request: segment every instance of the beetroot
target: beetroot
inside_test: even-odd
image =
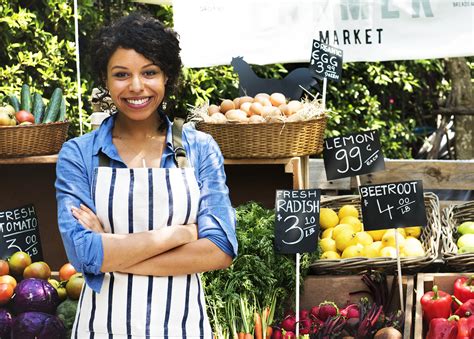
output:
[[[289,315],[285,317],[281,323],[281,328],[282,328],[286,331],[295,331],[296,327],[296,320],[294,316]]]
[[[340,314],[344,316],[349,319],[353,318],[357,318],[358,319],[360,314],[358,305],[354,303],[355,304],[350,304],[348,305],[344,308],[340,310]]]
[[[301,319],[300,322],[300,329],[303,328],[310,328],[312,324],[312,321],[308,318],[304,319]]]
[[[301,309],[299,312],[299,317],[300,321],[301,319],[305,319],[309,318],[310,312],[306,309]]]
[[[315,318],[317,318],[319,310],[319,306],[313,306],[310,311],[310,315]]]
[[[295,333],[291,331],[287,331],[284,335],[283,339],[296,339],[296,337]]]
[[[331,317],[336,316],[339,312],[339,310],[336,304],[332,302],[328,301],[325,301],[319,304],[319,308],[317,316],[317,318],[323,321],[323,323],[327,319]]]
[[[283,339],[283,335],[281,330],[277,328],[274,328],[272,334],[271,339]]]

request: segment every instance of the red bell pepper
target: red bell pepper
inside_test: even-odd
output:
[[[474,314],[474,299],[470,299],[466,301],[463,303],[458,299],[454,296],[452,296],[452,300],[459,306],[455,312],[454,314],[459,316],[462,317],[469,317]]]
[[[426,292],[422,297],[420,302],[422,307],[424,321],[429,324],[432,319],[437,318],[443,318],[447,319],[451,314],[451,306],[452,300],[451,295],[445,292],[438,290],[438,286],[434,285],[431,291]]]
[[[467,318],[460,318],[458,322],[458,330],[457,339],[473,339],[474,337],[474,315]]]
[[[474,284],[473,286],[474,279],[474,275],[470,276],[472,277],[461,277],[455,280],[454,285],[454,296],[464,303],[466,301],[470,299],[474,299]]]
[[[427,334],[426,339],[457,339],[458,333],[458,327],[457,320],[460,318],[457,316],[452,316],[447,319],[445,318],[435,318],[430,321],[429,325],[429,329]]]

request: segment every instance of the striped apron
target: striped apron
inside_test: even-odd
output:
[[[72,334],[73,338],[207,338],[212,339],[212,332],[207,315],[203,290],[199,274],[161,277],[133,275],[114,272],[106,273],[100,293],[96,293],[87,286],[82,290]],[[146,231],[176,224],[187,224],[196,222],[200,193],[199,187],[192,168],[121,168],[99,167],[95,169],[93,192],[97,214],[106,232],[123,234]]]

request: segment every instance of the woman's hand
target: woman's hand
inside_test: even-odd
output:
[[[87,229],[97,233],[104,233],[104,229],[99,220],[96,214],[86,206],[80,203],[80,208],[72,207],[71,209],[73,216],[77,219],[79,223]]]

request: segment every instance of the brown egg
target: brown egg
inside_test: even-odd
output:
[[[243,111],[239,109],[232,109],[228,111],[227,111],[225,115],[228,121],[233,122],[244,122],[248,121],[247,115],[246,112]]]
[[[270,95],[270,100],[272,104],[272,105],[277,107],[283,104],[286,104],[286,100],[285,96],[281,93],[274,93]]]
[[[258,102],[262,104],[262,106],[272,106],[271,102],[269,98],[262,95],[255,97],[254,102]]]
[[[248,116],[252,115],[250,113],[250,106],[253,104],[250,102],[245,102],[240,105],[240,109],[246,112],[247,113],[247,117]]]
[[[219,112],[215,112],[210,119],[210,122],[213,123],[227,123],[227,119],[224,114],[223,114]]]
[[[262,116],[258,115],[252,115],[249,119],[249,123],[264,123],[266,121]]]
[[[225,113],[224,114],[228,111],[232,109],[235,109],[235,106],[233,101],[228,99],[224,99],[221,103],[220,105],[220,109],[221,113]]]
[[[302,108],[303,108],[303,104],[300,101],[296,100],[292,100],[288,102],[288,104],[289,110],[293,113],[291,114],[295,113]]]
[[[260,97],[264,97],[268,99],[270,99],[270,95],[267,93],[259,93],[255,95],[254,98]]]
[[[235,109],[238,109],[240,106],[240,97],[236,97],[238,98],[233,99]]]
[[[290,110],[288,106],[288,104],[281,104],[283,105],[279,105],[278,107],[282,113],[286,116],[288,116],[292,114],[294,112],[290,112]]]
[[[241,97],[240,98],[240,105],[241,105],[246,102],[248,102],[252,103],[254,100],[255,99],[249,96],[243,96]]]
[[[215,105],[216,104],[211,104],[208,108],[208,113],[211,117],[214,113],[216,113],[220,112],[220,110],[219,106]]]
[[[250,114],[250,115],[254,115],[254,114],[258,115],[262,115],[263,109],[263,105],[261,103],[257,102],[253,102],[251,105],[249,110]]]

